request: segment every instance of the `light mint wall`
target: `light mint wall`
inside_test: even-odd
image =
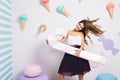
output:
[[[19,78],[20,75],[24,67],[28,64],[32,63],[36,63],[40,65],[44,72],[46,72],[49,76],[51,80],[58,80],[58,76],[57,71],[62,58],[64,54],[52,48],[45,43],[45,39],[50,29],[58,28],[62,28],[67,29],[73,28],[78,21],[88,17],[91,19],[101,18],[100,19],[97,23],[97,24],[101,25],[102,29],[106,31],[105,35],[106,39],[111,39],[113,40],[115,45],[114,46],[115,48],[120,49],[120,35],[117,34],[120,32],[120,23],[119,25],[120,19],[120,8],[118,5],[120,2],[120,0],[83,0],[80,4],[79,1],[81,0],[50,0],[50,9],[51,9],[50,13],[40,4],[40,0],[14,0],[12,1],[13,11],[13,26],[12,30],[13,42],[13,50],[14,56],[13,54],[14,60],[14,77],[15,79]],[[120,52],[114,56],[113,56],[111,51],[108,51],[103,48],[102,43],[102,42],[97,41],[98,37],[91,35],[92,40],[94,41],[94,45],[93,45],[89,42],[89,46],[85,46],[85,50],[98,54],[101,53],[105,54],[107,56],[107,60],[105,65],[99,66],[98,68],[92,69],[92,71],[85,75],[85,80],[94,80],[99,73],[105,72],[110,73],[116,75],[120,80],[120,67],[119,63],[120,59]],[[56,8],[61,4],[65,6],[66,8],[73,16],[68,18],[56,12]],[[26,26],[24,31],[21,31],[19,22],[18,21],[18,17],[23,13],[27,14],[28,18]],[[115,4],[114,14],[114,18],[112,20],[110,17],[106,9],[106,4],[111,1]],[[45,24],[47,27],[47,31],[44,33],[40,35],[36,35],[41,24]],[[77,80],[77,76],[75,76],[71,78],[66,76],[66,80]]]
[[[12,63],[12,7],[11,0],[0,0],[0,80],[12,80],[13,75],[12,68],[13,68]]]

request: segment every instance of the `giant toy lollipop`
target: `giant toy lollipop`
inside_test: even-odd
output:
[[[57,30],[52,30],[52,31],[48,36],[47,40],[48,40],[49,45],[55,49],[65,52],[74,56],[75,50],[79,50],[78,49],[68,45],[61,43],[57,41],[56,42],[55,36],[59,35],[63,35],[64,37],[65,33],[64,35],[65,31],[62,29],[55,29]],[[106,60],[107,59],[103,56],[99,55],[86,51],[82,50],[79,56],[79,57],[89,60],[93,61],[100,64],[105,64]]]

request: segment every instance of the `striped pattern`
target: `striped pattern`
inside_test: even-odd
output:
[[[13,80],[12,77],[13,77],[12,68],[12,40],[11,42],[12,38],[11,36],[12,34],[12,13],[11,4],[11,0],[0,0],[0,80]]]

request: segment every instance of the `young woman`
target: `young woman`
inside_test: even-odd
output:
[[[85,43],[88,44],[86,38],[87,37],[89,38],[91,42],[92,42],[91,38],[87,35],[90,33],[96,36],[102,35],[105,32],[100,29],[100,26],[93,24],[95,22],[100,19],[91,20],[87,19],[88,20],[83,20],[77,23],[77,24],[74,29],[70,30],[68,30],[67,35],[63,37],[60,41],[60,42],[64,43],[67,39],[67,44],[74,47],[78,48],[78,49],[75,53],[74,56],[66,53],[65,54],[62,60],[58,71],[59,75],[59,80],[64,80],[64,76],[71,76],[78,75],[78,79],[81,80],[83,80],[84,74],[90,71],[91,70],[90,67],[88,60],[83,59],[77,56],[81,55],[80,54],[82,49],[83,51]],[[49,44],[48,40],[46,40],[47,44]]]
[[[74,29],[68,31],[66,36],[65,36],[59,41],[63,43],[67,40],[67,44],[77,48],[79,48],[74,55],[75,55],[75,56],[68,54],[65,53],[65,54],[62,61],[61,62],[58,72],[59,74],[59,80],[64,80],[64,76],[71,76],[76,75],[80,76],[78,78],[79,80],[83,80],[83,78],[84,74],[90,71],[91,70],[90,67],[88,60],[83,59],[78,57],[80,54],[82,49],[83,51],[85,43],[87,44],[86,37],[86,36],[91,40],[89,36],[87,35],[90,33],[96,36],[98,36],[104,33],[105,32],[101,30],[98,25],[92,24],[98,20],[99,19],[92,20],[86,19],[88,20],[83,20],[77,23],[77,24]]]

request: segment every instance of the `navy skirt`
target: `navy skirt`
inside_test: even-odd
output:
[[[78,75],[83,75],[91,70],[90,67],[88,60],[74,56],[66,53],[65,54],[62,60],[59,68],[58,73],[61,74],[69,76]],[[81,47],[77,45],[77,46],[74,47],[79,48]]]

